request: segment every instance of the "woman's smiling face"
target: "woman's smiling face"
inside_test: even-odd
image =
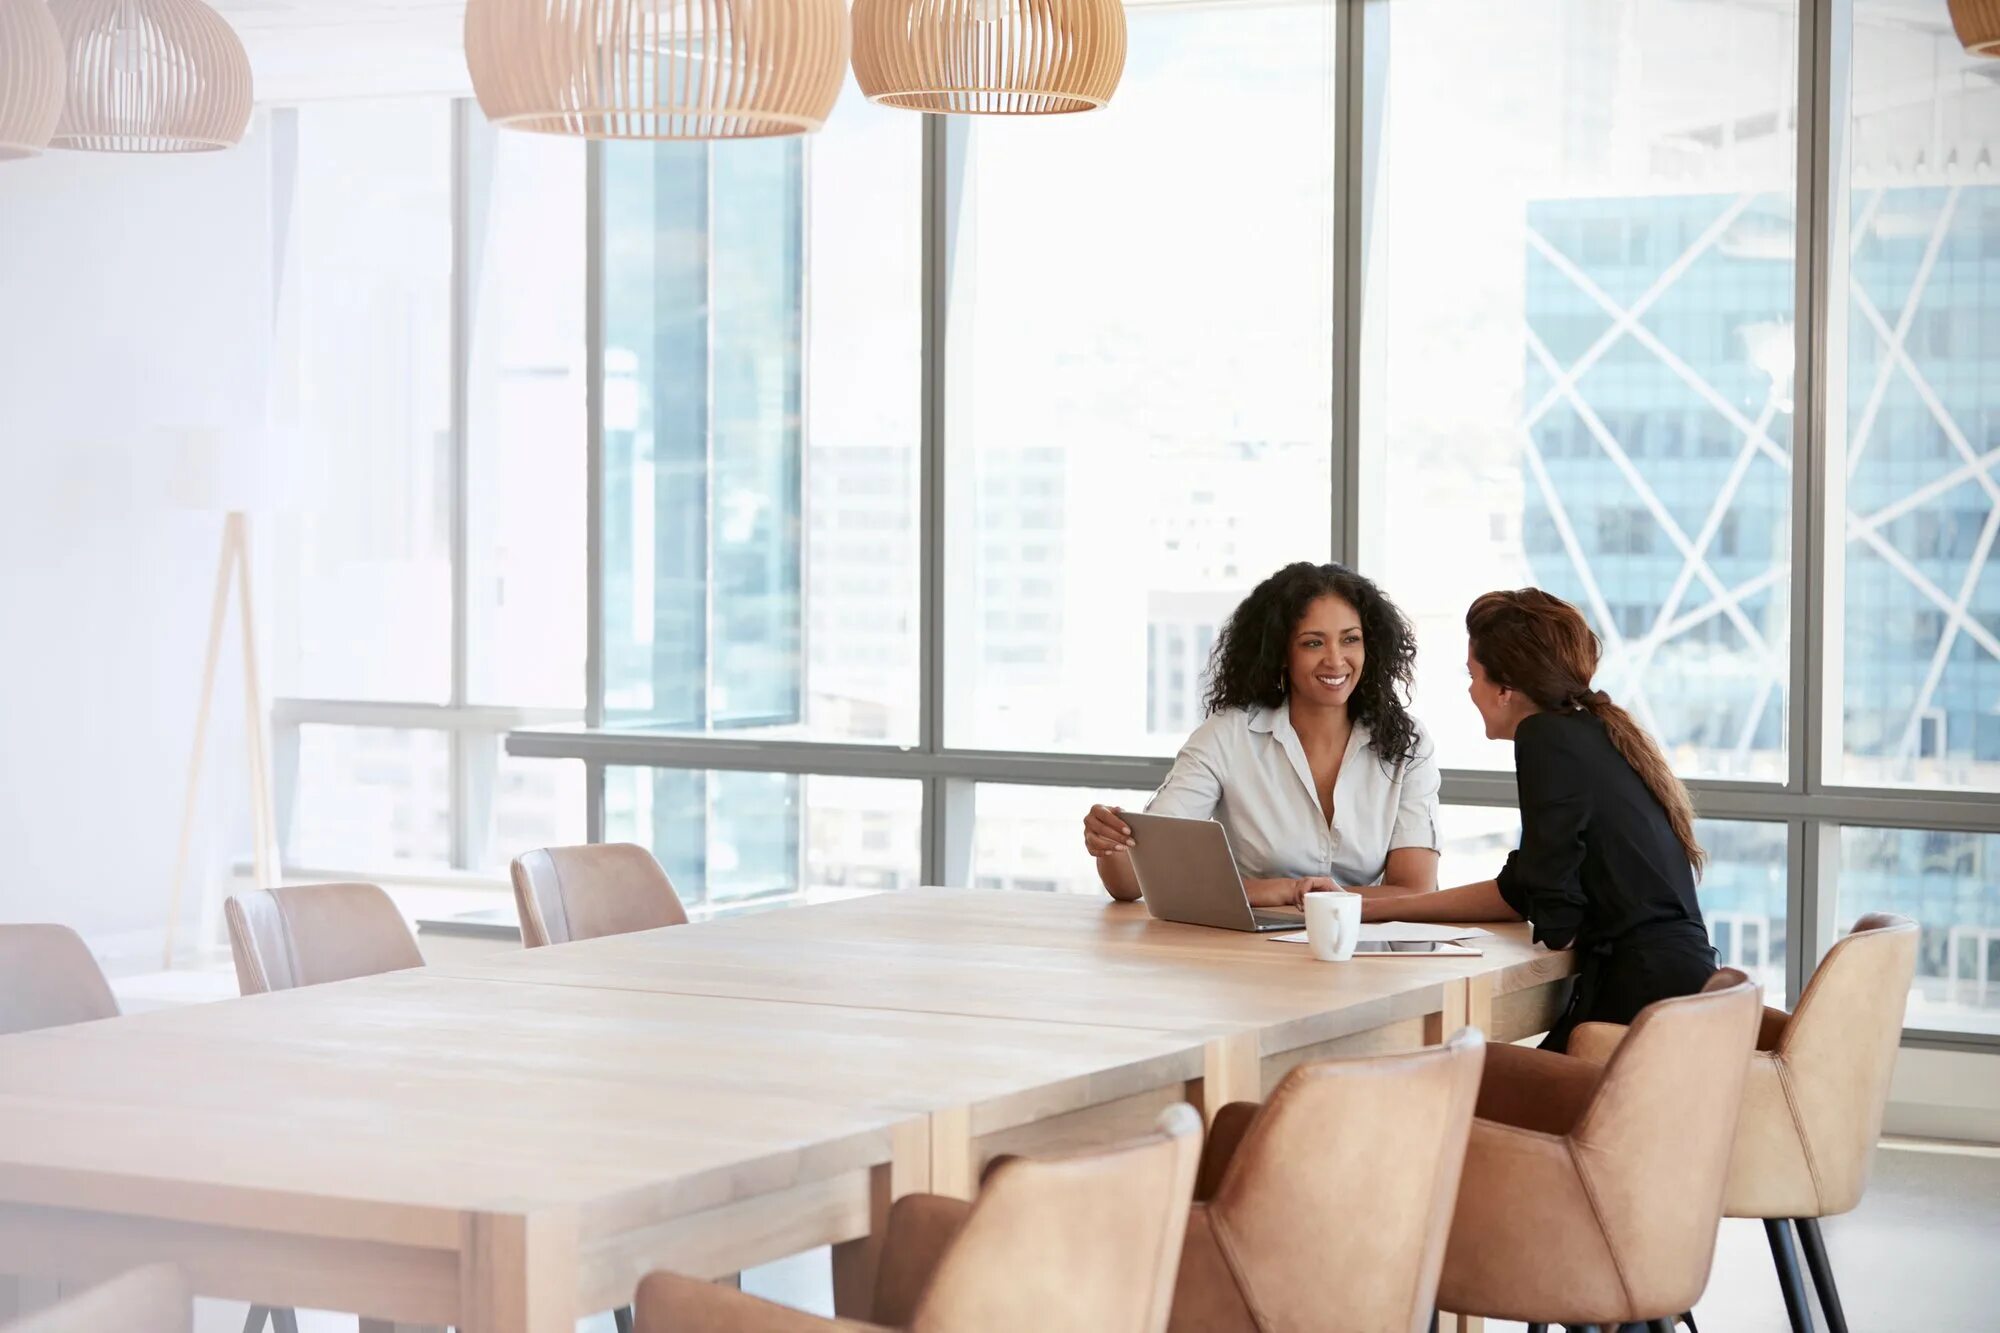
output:
[[[1325,595],[1309,604],[1293,632],[1288,663],[1288,686],[1293,699],[1323,706],[1344,706],[1352,696],[1365,667],[1365,644],[1360,613],[1340,596]]]

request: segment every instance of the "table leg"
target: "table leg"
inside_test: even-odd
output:
[[[1235,1101],[1262,1101],[1261,1058],[1257,1033],[1250,1031],[1210,1040],[1204,1046],[1203,1078],[1188,1086],[1187,1095],[1201,1110],[1205,1124],[1211,1123],[1220,1107]]]
[[[960,1110],[936,1113],[926,1120],[909,1121],[892,1130],[891,1160],[872,1169],[870,1181],[870,1235],[832,1246],[832,1273],[836,1314],[843,1318],[868,1319],[872,1313],[876,1273],[887,1228],[889,1210],[895,1199],[910,1193],[937,1188],[932,1174],[940,1133],[955,1140],[970,1173],[969,1111]],[[971,1197],[969,1187],[958,1197]]]
[[[1461,1027],[1473,1026],[1484,1032],[1490,1031],[1493,1021],[1493,981],[1491,977],[1476,977],[1445,983],[1442,1010],[1425,1016],[1424,1040],[1426,1045],[1439,1045]]]
[[[459,1333],[573,1333],[578,1315],[578,1228],[576,1216],[567,1210],[529,1215],[467,1214],[463,1220],[460,1259]]]
[[[1445,985],[1442,1011],[1425,1016],[1425,1045],[1439,1045],[1462,1026],[1475,1026],[1486,1032],[1492,1021],[1492,984],[1490,978],[1470,978]],[[1461,1315],[1440,1312],[1437,1324],[1438,1333],[1484,1333],[1483,1317]]]

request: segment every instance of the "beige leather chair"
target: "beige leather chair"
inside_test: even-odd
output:
[[[119,1006],[99,966],[80,937],[68,927],[54,924],[0,924],[0,1034],[29,1031],[119,1016]]]
[[[190,1333],[193,1305],[187,1285],[178,1270],[166,1263],[137,1268],[16,1322],[0,1324],[5,1333],[164,1333]]]
[[[530,948],[687,923],[688,917],[665,872],[646,848],[632,844],[602,844],[538,849],[523,854],[512,862],[511,874],[524,945]]]
[[[1442,1047],[1404,1054],[1317,1062],[1292,1070],[1263,1105],[1233,1103],[1219,1111],[1203,1160],[1178,1276],[1171,1322],[1172,1333],[1418,1333],[1429,1326],[1483,1064],[1484,1039],[1476,1029],[1463,1029]]]
[[[233,896],[225,903],[225,913],[241,994],[250,995],[423,966],[424,961],[409,927],[387,894],[375,884],[336,883],[275,888]]]
[[[759,1300],[728,1287],[665,1273],[650,1274],[639,1286],[636,1304],[639,1333],[803,1333],[890,1328],[927,1333],[1160,1333],[1166,1326],[1200,1150],[1200,1119],[1190,1106],[1180,1105],[1165,1111],[1153,1132],[1118,1146],[1042,1159],[1007,1158],[991,1166],[975,1203],[927,1195],[906,1196],[891,1208],[870,1323],[826,1319]]]
[[[379,886],[367,883],[335,883],[281,887],[232,896],[225,902],[225,916],[241,994],[246,996],[418,967],[424,962],[410,929],[391,899]],[[251,1306],[243,1333],[260,1333],[268,1316],[276,1333],[298,1333],[293,1309]]]
[[[1602,1067],[1575,1057],[1511,1046],[1489,1046],[1438,1294],[1442,1310],[1523,1321],[1536,1331],[1555,1321],[1582,1327],[1640,1322],[1665,1333],[1706,1287],[1721,1211],[1730,1149],[1760,1009],[1760,991],[1741,971],[1723,970],[1698,994],[1658,1002],[1641,1012],[1619,1050]]]
[[[1749,1068],[1725,1191],[1725,1216],[1763,1219],[1793,1329],[1810,1330],[1810,1311],[1792,1244],[1791,1227],[1797,1227],[1823,1310],[1834,1333],[1846,1333],[1845,1319],[1817,1219],[1852,1211],[1863,1195],[1880,1132],[1917,956],[1919,927],[1907,917],[1877,914],[1863,917],[1820,963],[1792,1014],[1767,1008]],[[1582,1024],[1573,1033],[1569,1049],[1582,1059],[1607,1062],[1628,1031],[1613,1024]]]

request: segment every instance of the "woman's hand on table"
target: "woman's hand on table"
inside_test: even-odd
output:
[[[1247,880],[1245,886],[1253,906],[1302,909],[1308,893],[1338,891],[1340,887],[1333,879],[1323,876]]]

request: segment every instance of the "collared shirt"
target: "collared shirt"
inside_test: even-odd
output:
[[[1244,878],[1326,876],[1347,887],[1380,883],[1390,851],[1407,846],[1439,850],[1436,815],[1439,779],[1432,744],[1419,727],[1417,753],[1407,761],[1388,765],[1369,747],[1370,729],[1355,723],[1335,785],[1331,824],[1322,814],[1309,762],[1286,706],[1227,710],[1209,717],[1184,744],[1166,780],[1147,806],[1147,813],[1218,820],[1224,827]]]

